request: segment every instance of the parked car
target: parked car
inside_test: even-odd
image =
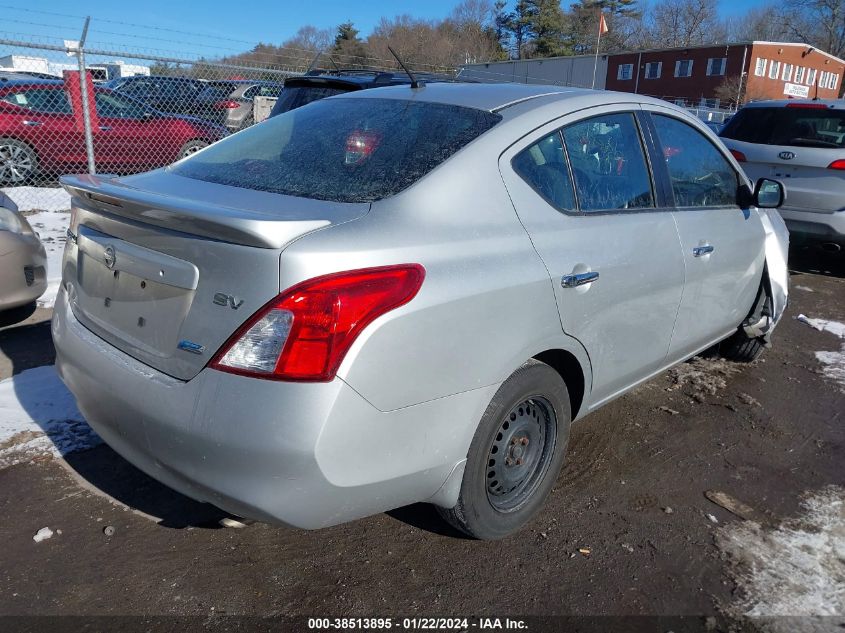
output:
[[[0,68],[0,82],[39,79],[48,79],[55,80],[59,78],[57,76],[39,72],[31,71],[22,71],[4,68]]]
[[[334,71],[315,70],[303,76],[292,77],[285,80],[284,87],[270,113],[270,117],[301,107],[313,101],[348,92],[397,85],[410,85],[411,80],[407,74],[361,69],[341,69]],[[441,75],[418,72],[417,78],[428,83],[453,82],[457,80]]]
[[[46,271],[46,253],[43,245],[25,217],[19,214],[17,205],[0,191],[0,311],[5,311],[32,303],[45,292],[47,286]],[[4,158],[0,152],[0,162]]]
[[[117,78],[104,84],[104,87],[111,89],[128,96],[160,112],[175,114],[190,114],[195,100],[207,84],[203,81],[186,77],[156,76],[135,75],[127,77]]]
[[[747,361],[758,357],[785,307],[787,233],[776,211],[784,193],[780,183],[762,178],[753,188],[734,159],[703,124],[680,108],[641,95],[515,84],[433,84],[359,91],[312,103],[252,127],[166,169],[122,178],[64,177],[75,210],[53,325],[58,370],[96,433],[129,461],[171,487],[243,517],[315,529],[417,502],[435,503],[450,523],[477,538],[500,538],[520,528],[538,512],[561,470],[570,424],[660,372],[718,343],[726,357]]]
[[[238,131],[254,124],[253,109],[253,99],[257,96],[270,96],[277,97],[284,86],[279,82],[247,80],[222,80],[207,82],[202,90],[197,96],[191,105],[189,111],[199,117],[225,126],[232,131]]]
[[[764,177],[782,179],[787,188],[787,200],[780,210],[794,241],[818,243],[829,251],[840,252],[845,245],[845,127],[845,106],[839,101],[784,100],[755,102],[744,106],[721,132],[722,140],[752,179]]]
[[[37,176],[48,177],[83,169],[87,161],[83,131],[73,113],[63,81],[30,81],[0,83],[0,156],[5,161],[0,164],[0,185],[19,185],[28,183]],[[116,92],[97,87],[93,93],[98,119],[94,143],[95,159],[99,169],[117,173],[133,173],[169,164],[202,148],[226,135],[226,129],[191,117],[160,113]]]

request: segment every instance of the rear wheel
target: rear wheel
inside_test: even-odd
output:
[[[540,361],[530,360],[513,373],[499,389],[485,412],[470,447],[457,506],[450,509],[437,508],[444,519],[459,530],[479,539],[499,539],[517,531],[533,518],[540,509],[554,484],[563,463],[571,419],[569,399],[565,383],[556,371]]]
[[[0,185],[11,186],[19,186],[32,180],[38,171],[38,162],[36,153],[29,145],[14,139],[5,138],[0,140]]]
[[[193,140],[186,143],[180,150],[179,155],[179,159],[181,159],[191,155],[208,146],[210,144],[206,141],[202,140]]]

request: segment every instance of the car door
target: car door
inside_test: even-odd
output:
[[[63,166],[82,165],[86,160],[83,132],[77,126],[67,94],[61,87],[52,87],[25,86],[7,93],[2,99],[18,108],[9,110],[3,115],[7,120],[7,134],[31,145],[35,150],[42,168],[50,171],[61,170]]]
[[[151,115],[145,111],[143,104],[112,91],[98,90],[95,94],[99,125],[95,138],[95,156],[99,165],[120,171],[137,169],[165,164],[172,161],[171,153],[162,132],[161,115]]]
[[[682,247],[686,269],[685,288],[669,353],[670,361],[691,355],[732,333],[748,315],[759,285],[765,260],[763,226],[756,211],[741,209],[737,202],[737,188],[744,180],[726,156],[727,150],[719,146],[707,135],[674,111],[657,106],[649,108],[649,120],[654,130],[654,136],[676,210],[674,214]]]
[[[636,112],[618,107],[598,108],[564,117],[523,138],[500,157],[500,170],[516,210],[550,274],[564,332],[578,339],[589,353],[593,378],[590,407],[596,406],[663,367],[683,289],[684,265],[671,208],[664,208],[655,192]]]

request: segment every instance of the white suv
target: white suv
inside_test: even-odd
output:
[[[789,228],[792,242],[809,241],[820,243],[826,250],[840,252],[845,246],[845,108],[842,101],[787,100],[752,103],[741,109],[720,133],[721,139],[754,182],[761,177],[777,179],[785,185],[787,196],[783,206],[779,210]]]

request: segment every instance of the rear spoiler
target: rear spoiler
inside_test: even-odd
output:
[[[280,249],[297,237],[332,224],[329,219],[283,219],[272,213],[231,207],[138,189],[127,185],[114,177],[87,175],[74,175],[60,177],[60,183],[75,200],[76,205],[102,213],[145,223],[151,225],[226,242],[261,248]],[[306,206],[314,201],[302,200],[300,204]]]

